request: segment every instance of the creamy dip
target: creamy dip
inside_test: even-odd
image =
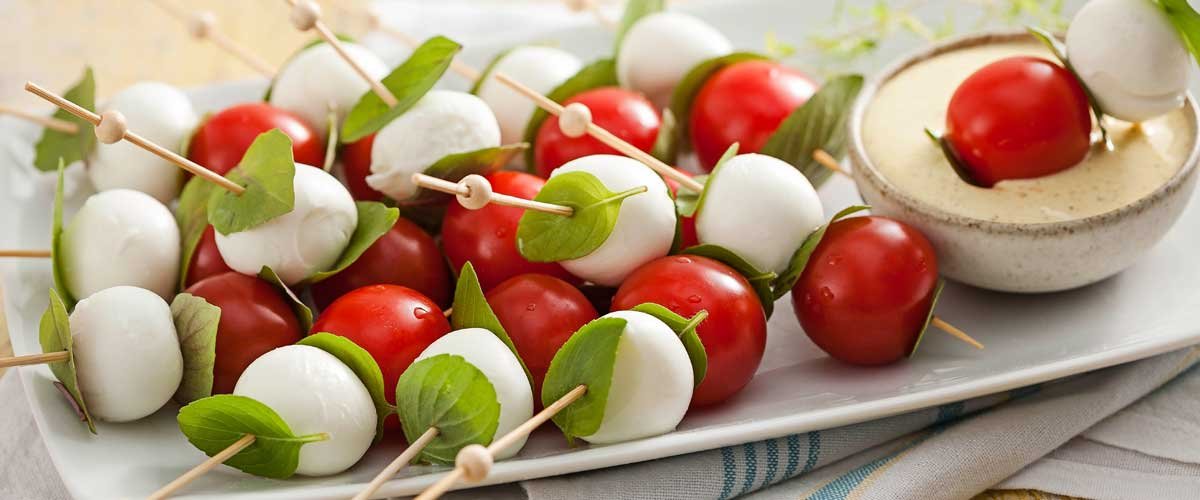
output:
[[[882,86],[866,112],[862,131],[867,155],[881,173],[894,186],[918,200],[954,214],[991,221],[1026,223],[1058,222],[1101,214],[1135,202],[1163,185],[1180,169],[1190,150],[1195,132],[1183,108],[1137,125],[1105,118],[1114,148],[1110,151],[1097,143],[1082,163],[1052,175],[1033,179],[1002,181],[990,189],[972,186],[960,180],[938,147],[923,133],[926,127],[938,132],[944,128],[948,103],[959,84],[979,68],[1004,57],[1030,55],[1056,60],[1042,45],[1032,41],[999,43],[966,48],[942,54],[905,69]]]

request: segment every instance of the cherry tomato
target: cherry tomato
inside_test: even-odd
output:
[[[947,112],[945,136],[970,182],[987,188],[1002,180],[1040,177],[1058,172],[1082,161],[1089,149],[1092,124],[1090,106],[1085,90],[1070,71],[1048,60],[1032,57],[1011,57],[986,65],[966,79],[953,94]]]
[[[224,261],[216,245],[214,228],[210,225],[204,231],[192,255],[184,286],[189,287],[209,277],[233,271]]]
[[[364,286],[379,284],[401,285],[421,293],[439,305],[449,305],[451,298],[451,276],[435,240],[417,225],[401,217],[392,228],[374,243],[348,268],[312,286],[313,297],[317,306],[323,309],[343,295]]]
[[[479,210],[466,209],[457,203],[451,203],[447,209],[442,228],[442,245],[454,269],[461,269],[466,262],[472,263],[478,275],[482,288],[486,291],[513,276],[529,273],[541,273],[571,281],[576,280],[557,263],[532,263],[522,257],[516,246],[516,230],[524,209],[491,204]],[[534,198],[546,181],[531,174],[509,171],[499,171],[486,176],[495,192],[523,198]]]
[[[540,407],[541,386],[552,358],[572,334],[588,322],[597,318],[598,314],[586,297],[571,284],[554,277],[540,274],[523,274],[509,279],[492,289],[485,297],[511,339],[534,379],[534,390],[536,406]]]
[[[937,257],[930,242],[917,229],[892,219],[876,216],[846,218],[832,224],[817,247],[792,291],[794,310],[802,327],[813,342],[832,357],[855,365],[880,365],[895,362],[909,355],[920,335],[931,308],[938,279]]]
[[[273,129],[279,129],[292,140],[294,158],[296,162],[320,167],[325,159],[324,138],[318,137],[312,127],[295,114],[260,102],[235,105],[211,116],[198,127],[191,139],[187,155],[189,159],[222,175],[237,166],[248,148],[259,135]]]
[[[771,61],[753,60],[733,64],[720,70],[706,81],[692,103],[689,123],[690,139],[702,167],[710,171],[727,149],[734,143],[739,143],[739,153],[754,153],[759,151],[784,120],[797,108],[805,103],[817,90],[817,85],[803,73]]]
[[[661,116],[652,103],[640,94],[616,87],[602,87],[580,93],[566,100],[563,105],[579,102],[590,108],[593,123],[607,130],[641,150],[648,152],[652,150],[661,126]],[[616,155],[621,153],[586,135],[578,138],[569,138],[560,131],[557,117],[552,116],[545,120],[538,131],[534,144],[535,169],[541,177],[548,177],[553,170],[570,161],[581,157],[598,154],[611,154]]]
[[[767,330],[765,313],[757,296],[748,281],[733,269],[715,260],[692,255],[679,255],[660,258],[645,265],[632,273],[620,287],[613,301],[613,310],[630,309],[642,303],[657,303],[687,318],[705,309],[709,315],[697,329],[708,358],[708,368],[705,378],[693,393],[692,406],[706,406],[723,402],[741,390],[754,376],[764,353]]]
[[[375,190],[366,183],[366,177],[371,174],[370,170],[373,144],[375,137],[374,133],[358,141],[345,145],[342,150],[342,164],[345,181],[349,191],[356,200],[371,201],[380,201],[385,196],[380,192]]]
[[[202,298],[221,309],[215,346],[215,363],[213,369],[213,394],[231,394],[239,377],[249,364],[262,355],[276,348],[292,344],[300,340],[304,334],[292,309],[275,287],[260,279],[234,272],[228,272],[204,279],[186,289],[186,293]]]
[[[696,232],[694,213],[692,217],[679,217],[680,231],[680,248],[689,248],[699,244],[697,233]],[[677,182],[669,178],[664,177],[663,179],[674,196],[679,196],[679,192],[681,187]],[[692,178],[691,174],[683,170],[678,171]],[[691,191],[684,189],[685,194]]]

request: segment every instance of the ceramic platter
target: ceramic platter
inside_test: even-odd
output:
[[[949,284],[937,312],[987,345],[981,352],[936,331],[929,332],[916,358],[886,368],[860,369],[836,363],[812,346],[796,323],[788,297],[781,300],[769,325],[768,347],[758,375],[740,395],[719,408],[690,413],[674,433],[633,442],[568,450],[562,438],[550,429],[539,430],[518,457],[497,463],[488,482],[501,483],[631,463],[812,430],[835,427],[1001,391],[1142,358],[1200,342],[1200,268],[1193,260],[1200,245],[1200,204],[1192,203],[1170,234],[1132,269],[1099,284],[1067,293],[1027,296],[1000,294]],[[91,436],[70,411],[46,367],[24,367],[20,373],[37,422],[53,460],[73,496],[102,499],[143,497],[205,458],[179,433],[174,418],[178,408],[171,404],[148,419],[129,424],[99,424],[99,435]],[[36,131],[32,127],[5,121],[0,138],[0,241],[5,247],[47,248],[53,179],[29,168]],[[372,449],[357,466],[338,476],[277,481],[253,477],[222,467],[186,487],[180,498],[253,498],[306,499],[347,498],[359,491],[402,447],[394,442]],[[807,2],[753,1],[690,5],[689,9],[728,33],[738,47],[761,47],[763,33],[772,30],[799,44],[828,12],[805,12]],[[37,353],[37,325],[51,281],[48,264],[26,260],[3,262],[4,305],[16,354]],[[191,94],[200,110],[215,109],[261,96],[262,81],[198,88]],[[442,469],[412,466],[380,490],[380,495],[412,495],[431,483]],[[609,35],[598,28],[575,29],[564,46],[587,57],[603,53],[610,45]],[[860,201],[849,179],[835,178],[820,190],[826,207],[842,207]],[[464,55],[476,65],[503,47],[475,46]],[[75,207],[88,194],[78,186],[70,200]],[[782,31],[779,19],[795,19]]]

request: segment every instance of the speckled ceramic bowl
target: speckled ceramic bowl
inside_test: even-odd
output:
[[[853,176],[864,200],[873,207],[873,213],[898,219],[917,227],[928,236],[938,251],[942,274],[947,278],[991,290],[1030,293],[1059,291],[1084,286],[1115,275],[1130,266],[1162,238],[1173,225],[1191,198],[1196,182],[1196,167],[1200,153],[1200,129],[1197,125],[1198,110],[1195,100],[1189,95],[1186,105],[1187,118],[1193,131],[1192,145],[1184,164],[1172,178],[1150,194],[1132,203],[1099,215],[1061,222],[1041,223],[1010,223],[989,221],[953,214],[924,202],[900,190],[883,176],[867,155],[862,130],[864,117],[880,86],[915,64],[943,53],[980,45],[1026,39],[1029,34],[1009,31],[974,35],[948,41],[904,58],[885,70],[865,86],[851,111],[849,156],[854,168]]]

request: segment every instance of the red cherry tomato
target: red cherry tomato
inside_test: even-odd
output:
[[[296,162],[320,167],[325,159],[324,138],[318,136],[312,127],[295,114],[260,102],[235,105],[211,116],[198,127],[191,139],[187,155],[189,159],[222,175],[237,166],[252,143],[260,134],[278,128],[292,140],[294,158]]]
[[[945,137],[972,182],[987,188],[1002,180],[1040,177],[1063,170],[1082,161],[1089,149],[1092,124],[1090,106],[1085,90],[1070,71],[1048,60],[1032,57],[1011,57],[994,62],[975,72],[960,85],[951,98],[947,112]]]
[[[695,246],[699,244],[698,237],[696,232],[695,219],[694,215],[691,217],[679,217],[680,231],[680,248],[686,249]],[[679,196],[679,191],[681,187],[677,182],[669,178],[664,177],[663,179],[674,196]],[[692,178],[691,174],[683,170],[678,171]],[[685,193],[691,193],[685,189]]]
[[[759,151],[784,120],[797,108],[805,103],[817,90],[817,85],[803,73],[770,61],[753,60],[737,63],[720,70],[706,81],[692,103],[689,125],[690,139],[701,165],[707,170],[711,170],[719,159],[732,144],[739,143],[739,153],[754,153]]]
[[[794,310],[802,327],[813,342],[832,357],[855,365],[883,365],[902,359],[911,353],[929,313],[938,280],[937,257],[929,241],[917,229],[886,217],[868,216],[844,219],[832,224],[813,253],[806,268],[791,292]]]
[[[649,152],[653,149],[661,124],[661,116],[652,103],[640,94],[616,87],[602,87],[580,93],[566,100],[563,105],[579,102],[590,108],[593,123],[607,130],[641,150]],[[571,138],[563,134],[559,127],[558,118],[553,116],[545,120],[538,131],[534,144],[535,169],[541,177],[548,177],[553,170],[574,159],[597,154],[621,154],[590,136]]]
[[[552,359],[568,338],[586,323],[597,318],[598,314],[586,297],[571,284],[554,277],[540,274],[524,274],[506,280],[487,293],[487,301],[510,337],[534,379],[534,391],[536,406],[540,407],[541,386]]]
[[[401,217],[392,228],[368,248],[351,266],[331,277],[312,286],[313,297],[317,306],[323,309],[343,295],[364,286],[380,284],[402,285],[421,293],[440,305],[449,305],[451,298],[451,276],[435,240],[417,225]]]
[[[710,314],[697,330],[708,357],[708,368],[705,378],[693,393],[692,406],[705,406],[723,402],[741,390],[753,377],[763,356],[766,340],[766,318],[759,299],[746,279],[731,268],[715,260],[696,256],[679,255],[660,258],[645,265],[632,273],[619,288],[613,302],[613,310],[629,309],[643,303],[657,303],[685,317],[690,317],[704,309]]]
[[[451,203],[447,209],[442,228],[442,245],[454,269],[461,269],[466,262],[472,263],[478,275],[482,288],[486,291],[513,276],[529,273],[542,273],[570,281],[576,280],[557,263],[532,263],[522,257],[516,246],[516,230],[524,209],[491,204],[479,210],[469,210],[456,203]],[[534,198],[546,181],[531,174],[509,171],[499,171],[486,176],[495,192],[523,198]]]
[[[214,228],[210,225],[204,231],[192,255],[184,286],[189,287],[209,277],[233,271],[224,261],[216,245]]]
[[[344,146],[341,152],[342,163],[345,181],[349,191],[356,200],[371,201],[379,201],[383,199],[384,195],[370,187],[366,182],[366,177],[370,175],[371,157],[375,133],[364,138]]]
[[[423,350],[440,337],[450,332],[450,326],[441,309],[429,298],[409,288],[395,285],[373,285],[357,289],[339,298],[321,313],[312,329],[312,333],[327,332],[346,337],[370,353],[382,370],[387,401],[394,403],[396,382],[400,376]]]
[[[186,289],[187,293],[200,297],[221,309],[216,339],[213,390],[214,395],[231,393],[239,377],[248,365],[262,355],[276,348],[292,344],[300,340],[304,334],[294,312],[275,287],[260,279],[233,272],[229,272],[207,278]]]

